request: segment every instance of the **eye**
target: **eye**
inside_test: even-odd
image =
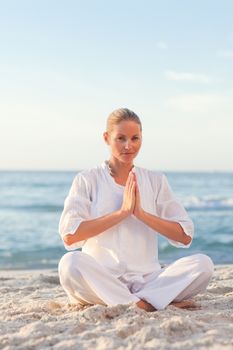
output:
[[[116,139],[121,141],[124,140],[126,139],[122,136],[120,136]]]
[[[134,140],[138,140],[141,139],[137,136],[134,136],[133,139]]]

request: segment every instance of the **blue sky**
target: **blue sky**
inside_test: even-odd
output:
[[[182,170],[233,171],[233,28],[232,21],[233,1],[116,1],[32,1],[0,1],[0,169],[75,170],[95,166],[110,156],[102,137],[107,116],[116,108],[126,107],[135,111],[143,122],[143,146],[134,164],[153,169],[164,170]]]

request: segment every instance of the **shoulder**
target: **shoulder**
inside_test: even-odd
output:
[[[148,177],[152,184],[153,185],[157,187],[157,186],[161,185],[162,181],[163,182],[165,178],[166,180],[166,175],[161,171],[147,169],[142,167],[136,167],[137,174],[140,176],[142,180]]]
[[[100,175],[100,174],[103,170],[103,165],[97,165],[97,166],[90,168],[85,169],[78,172],[76,176],[77,177],[82,177],[86,179],[90,179],[94,178],[99,175]]]
[[[97,180],[101,178],[101,176],[100,176],[103,171],[103,165],[97,165],[97,166],[90,168],[84,169],[80,171],[75,175],[74,180],[75,183],[85,183],[87,186],[95,184],[97,181]]]

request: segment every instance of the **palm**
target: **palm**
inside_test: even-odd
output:
[[[137,217],[138,217],[142,209],[141,206],[140,195],[139,188],[137,182],[136,177],[134,174],[135,178],[136,185],[135,188],[135,204],[133,214]]]
[[[135,205],[135,183],[134,178],[132,173],[129,173],[129,175],[126,184],[123,197],[122,210],[128,214],[129,215],[131,215],[133,212]]]

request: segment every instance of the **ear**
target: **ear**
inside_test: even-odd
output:
[[[106,130],[103,134],[103,137],[106,144],[109,145],[109,135],[107,131]]]

